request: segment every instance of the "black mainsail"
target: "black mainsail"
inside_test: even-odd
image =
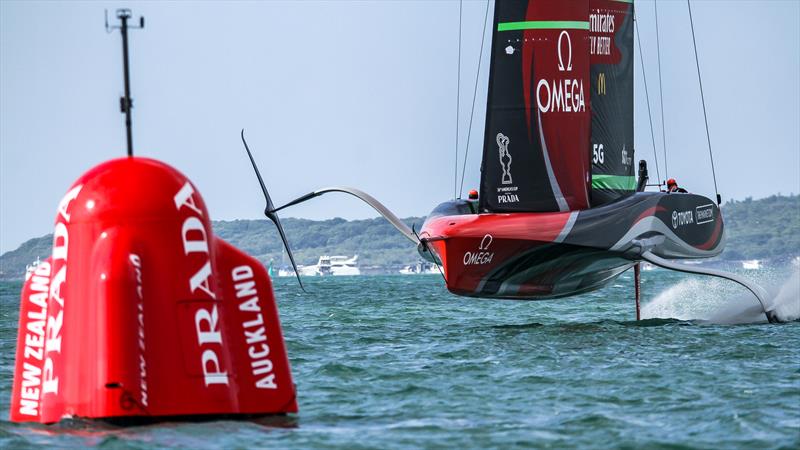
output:
[[[590,156],[587,150],[591,126],[589,70],[589,1],[497,1],[495,7],[490,75],[481,178],[480,209],[487,212],[536,212],[577,210],[589,208]]]
[[[633,104],[634,94],[633,71],[634,52],[633,41],[634,25],[633,2],[616,0],[591,0],[589,19],[591,90],[591,148],[592,162],[591,203],[593,207],[608,203],[633,193],[636,189],[634,147]]]
[[[634,150],[633,105],[633,0],[585,0],[571,1],[532,0],[528,1],[497,1],[495,7],[485,134],[481,172],[481,212],[536,212],[580,210],[602,205],[633,193],[636,187]]]

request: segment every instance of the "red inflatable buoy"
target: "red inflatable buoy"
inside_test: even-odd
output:
[[[79,178],[59,203],[55,224],[52,256],[39,264],[22,288],[15,372],[11,403],[11,421],[52,423],[71,416],[90,418],[160,417],[198,415],[252,415],[297,412],[297,402],[271,282],[261,263],[213,235],[206,206],[193,184],[178,171],[156,160],[131,156],[102,163]]]

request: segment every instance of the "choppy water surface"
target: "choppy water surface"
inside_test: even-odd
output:
[[[17,321],[19,283],[0,284],[0,447],[33,445],[153,448],[172,447],[213,448],[224,446],[383,448],[388,447],[536,447],[797,448],[800,444],[800,321],[777,325],[724,323],[746,321],[753,298],[744,298],[736,285],[657,270],[644,273],[645,317],[661,317],[635,322],[631,274],[625,274],[611,287],[579,298],[544,302],[523,302],[465,299],[445,292],[440,276],[404,276],[307,279],[308,295],[301,292],[293,279],[276,279],[276,292],[301,410],[296,417],[266,424],[247,422],[169,423],[124,429],[80,420],[52,426],[10,424],[7,420]],[[781,293],[782,308],[794,315],[800,310],[799,286],[774,281],[785,276],[762,271],[757,277]]]

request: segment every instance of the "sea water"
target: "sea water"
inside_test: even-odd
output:
[[[70,420],[51,426],[8,423],[20,283],[0,283],[0,448],[32,446],[89,446],[139,448],[208,448],[231,447],[318,448],[552,447],[557,448],[800,448],[800,322],[766,325],[754,298],[733,283],[657,270],[643,272],[644,321],[635,321],[632,275],[630,271],[601,291],[569,299],[541,302],[502,301],[460,298],[446,292],[440,275],[306,278],[307,294],[289,277],[274,281],[301,412],[293,417],[255,422],[166,423],[124,428],[83,420]],[[747,272],[773,292],[773,300],[785,316],[800,315],[800,278],[787,279],[787,271]]]

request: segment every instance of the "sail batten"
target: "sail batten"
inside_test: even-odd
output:
[[[508,22],[498,23],[497,30],[501,32],[506,31],[510,31],[532,29],[566,29],[589,30],[589,21],[521,21],[519,22]]]
[[[634,191],[636,187],[636,176],[622,176],[614,175],[594,174],[592,177],[592,188],[595,189],[614,190],[625,191]]]

